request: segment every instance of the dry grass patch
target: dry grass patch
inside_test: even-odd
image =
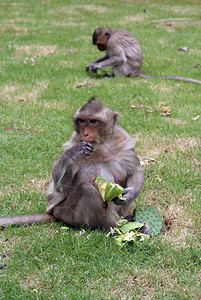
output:
[[[60,60],[59,65],[67,67],[72,67],[73,65],[73,61],[61,61]]]
[[[106,7],[91,5],[87,5],[87,4],[85,5],[70,5],[66,7],[62,7],[54,10],[49,11],[49,13],[54,13],[52,14],[59,13],[59,14],[61,13],[71,15],[69,16],[75,15],[79,15],[81,13],[80,10],[90,11],[93,12],[102,13],[106,11]]]
[[[172,203],[166,210],[166,218],[169,218],[172,222],[171,226],[170,226],[168,231],[164,232],[164,238],[167,239],[172,242],[180,244],[185,244],[186,238],[193,235],[194,227],[194,223],[183,207],[180,206],[176,203]]]
[[[123,20],[118,23],[121,25],[122,25],[133,22],[142,22],[146,20],[147,20],[148,17],[144,14],[145,15],[141,14],[143,15],[130,16],[126,16],[122,19]]]
[[[172,93],[172,88],[168,86],[166,81],[161,81],[160,83],[150,82],[150,86],[151,90],[157,91],[161,91],[168,94],[171,93]]]
[[[47,191],[46,190],[48,185],[51,181],[51,179],[30,179],[29,183],[25,185],[27,186],[25,187],[30,186],[35,190]]]
[[[144,290],[144,294],[140,293],[139,297],[134,298],[137,299],[150,299],[151,295],[153,295],[155,291],[154,287],[152,285],[148,279],[147,277],[147,273],[143,271],[144,272],[140,272],[135,266],[135,270],[132,271],[133,275],[127,275],[127,277],[126,278],[120,274],[115,274],[115,277],[118,278],[118,285],[116,285],[115,289],[109,290],[108,293],[111,297],[113,297],[127,300],[128,299],[133,299],[133,297],[129,297],[127,294],[129,291],[131,295],[132,293],[137,287],[141,289],[143,288]]]
[[[69,110],[69,104],[63,101],[59,101],[61,102],[44,102],[42,103],[42,107],[45,109],[52,110],[65,111]]]
[[[57,23],[59,22],[53,23],[57,26],[62,26],[63,27],[67,26],[70,27],[68,26],[73,27],[79,26],[77,27],[87,26],[88,24],[84,22],[80,22],[78,25],[76,22],[73,22],[69,20],[69,22],[67,23],[61,22],[63,23]]]
[[[191,14],[195,13],[196,15],[198,12],[198,10],[191,5],[191,6],[186,7],[182,6],[175,6],[171,8],[171,12],[172,10],[173,12],[178,14],[179,16],[182,15],[189,15],[189,13]]]
[[[22,85],[18,83],[14,83],[11,85],[6,84],[0,88],[0,95],[1,99],[6,101],[10,103],[17,102],[19,101],[24,102],[30,100],[34,100],[46,89],[48,85],[47,82],[44,81],[44,82],[41,81],[34,85],[35,86],[32,85],[29,87]]]
[[[192,137],[186,138],[188,137],[184,137],[172,139],[167,138],[164,136],[158,136],[153,140],[152,136],[142,136],[140,132],[138,135],[134,137],[136,141],[142,141],[142,143],[140,149],[140,153],[142,153],[138,156],[144,156],[154,158],[156,159],[161,153],[170,152],[175,152],[178,150],[184,152],[186,151],[187,147],[198,147],[200,144],[200,139],[198,138]]]
[[[56,45],[28,45],[26,46],[15,46],[15,56],[18,57],[23,56],[25,55],[34,57],[39,56],[46,56],[52,54],[56,51],[57,47]]]
[[[14,31],[26,33],[28,32],[28,28],[23,26],[20,26],[15,24],[15,20],[8,20],[8,21],[3,23],[6,23],[2,26],[1,31],[4,32],[10,29],[13,29]],[[15,35],[19,36],[18,34]]]

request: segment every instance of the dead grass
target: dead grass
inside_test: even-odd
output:
[[[133,16],[126,16],[119,22],[120,26],[121,24],[122,26],[132,22],[142,22],[146,20],[148,18],[147,15],[143,14],[139,15]]]
[[[47,82],[39,81],[41,82],[37,82],[37,84],[29,86],[27,86],[17,83],[7,84],[3,85],[0,89],[0,95],[1,99],[10,103],[19,102],[29,101],[32,100],[32,101],[36,99],[47,87],[48,86]]]
[[[179,138],[176,137],[173,139],[166,138],[165,136],[158,136],[153,140],[151,136],[142,136],[140,133],[136,136],[135,134],[135,140],[138,141],[143,141],[143,143],[141,146],[140,153],[142,154],[137,153],[141,156],[150,157],[156,159],[161,153],[170,152],[174,152],[178,150],[184,152],[186,151],[187,147],[191,147],[191,148],[199,146],[201,141],[199,138],[192,137],[186,138],[183,137]],[[174,121],[178,123],[178,120]]]
[[[61,61],[60,60],[59,65],[69,67],[73,66],[73,61]]]
[[[70,16],[75,15],[79,15],[81,12],[81,10],[89,11],[91,12],[104,13],[106,11],[106,7],[100,6],[89,5],[85,4],[87,5],[70,5],[66,7],[65,6],[54,10],[49,11],[49,13],[55,14],[59,13],[70,15]]]
[[[178,14],[179,15],[189,15],[189,13],[191,14],[195,14],[193,13],[197,14],[198,12],[192,5],[187,7],[179,6],[175,6],[170,9],[173,11],[173,12]]]
[[[185,245],[185,243],[187,236],[191,236],[193,235],[194,227],[194,223],[190,217],[186,212],[183,207],[182,207],[176,203],[172,203],[166,210],[166,217],[170,218],[172,220],[172,224],[169,229],[169,230],[165,232],[164,237],[166,239],[167,239],[172,242]]]
[[[172,88],[164,81],[162,82],[161,82],[157,84],[153,82],[150,82],[150,86],[151,90],[157,91],[161,91],[168,94],[171,93],[172,93]],[[162,44],[164,44],[164,41],[161,41]]]
[[[52,54],[56,51],[57,47],[56,45],[27,45],[25,46],[15,46],[15,56],[18,57],[23,56],[25,55],[34,57],[41,56],[46,56]]]
[[[10,29],[14,30],[18,32],[28,33],[26,32],[28,32],[28,28],[24,26],[22,26],[16,25],[16,21],[14,20],[7,20],[7,22],[4,21],[4,25],[2,26],[1,31],[4,32]]]
[[[51,180],[52,179],[30,179],[29,184],[27,185],[26,183],[26,186],[31,186],[34,190],[37,190],[46,191],[46,189]]]

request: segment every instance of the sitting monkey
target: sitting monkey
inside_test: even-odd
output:
[[[144,74],[141,70],[143,56],[141,47],[137,39],[133,35],[128,32],[121,29],[112,29],[104,27],[100,27],[95,30],[93,34],[92,39],[93,44],[97,46],[100,51],[106,51],[106,55],[101,58],[94,61],[90,63],[86,66],[86,71],[90,70],[95,73],[100,69],[111,66],[113,70],[115,76],[138,76],[146,78],[157,78],[157,77]],[[196,83],[201,84],[201,80],[180,76],[169,75],[165,75],[161,78],[172,79]]]
[[[144,170],[139,161],[134,149],[133,141],[126,131],[116,125],[118,114],[103,104],[97,98],[93,98],[84,105],[80,107],[74,115],[73,120],[75,129],[69,141],[64,144],[64,151],[60,157],[54,162],[52,170],[52,176],[53,180],[48,187],[47,196],[48,198],[47,213],[39,214],[4,217],[0,217],[0,226],[5,226],[11,224],[29,224],[49,221],[54,219],[63,220],[66,224],[74,226],[84,225],[93,228],[108,229],[116,226],[117,217],[126,217],[130,211],[133,199],[139,195],[144,179]],[[103,202],[100,194],[94,182],[96,175],[101,175],[105,180],[116,181],[124,188],[124,195],[125,201],[116,198],[108,204],[106,211],[106,216],[102,216],[102,206]]]
[[[82,225],[95,228],[107,229],[116,225],[117,217],[124,217],[128,214],[133,199],[139,195],[144,179],[144,171],[134,151],[133,141],[125,130],[116,125],[118,114],[104,105],[97,98],[93,98],[77,110],[73,118],[75,130],[68,142],[64,144],[64,152],[53,164],[52,174],[53,180],[50,185],[47,193],[49,201],[47,208],[47,212],[52,214],[57,219],[63,220],[66,223],[73,226]],[[103,202],[100,194],[94,183],[96,175],[101,175],[106,180],[113,181],[118,180],[118,182],[124,189],[123,197],[126,198],[126,202],[117,198],[108,204],[106,211],[106,216],[102,216],[102,206]]]

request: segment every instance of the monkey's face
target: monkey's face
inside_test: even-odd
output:
[[[79,130],[80,136],[80,140],[83,141],[91,142],[93,144],[97,142],[99,142],[99,132],[101,131],[102,123],[100,120],[94,119],[82,118],[78,118],[77,123]]]
[[[101,103],[97,97],[95,97],[90,100],[84,105],[78,109],[73,118],[75,131],[77,132],[78,140],[83,141],[92,142],[90,143],[97,144],[104,143],[110,139],[113,133],[114,126],[118,118],[118,114],[110,109],[106,106]]]
[[[100,51],[104,51],[107,50],[107,44],[110,37],[110,33],[108,28],[100,27],[102,28],[98,28],[95,30],[92,38],[93,42],[94,45],[98,45],[97,46]]]

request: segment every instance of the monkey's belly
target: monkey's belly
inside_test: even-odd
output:
[[[94,165],[95,164],[86,165],[80,169],[78,177],[79,177],[79,182],[87,182],[91,183],[95,181],[95,177],[100,174],[103,178],[104,179],[108,181],[115,181],[115,176],[107,166],[107,164],[101,163],[97,163]]]

